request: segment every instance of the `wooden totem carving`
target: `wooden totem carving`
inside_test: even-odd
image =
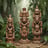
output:
[[[9,43],[14,43],[15,36],[15,32],[13,22],[13,18],[12,18],[10,13],[7,23],[6,32],[6,42]]]
[[[41,39],[42,29],[42,24],[41,17],[41,13],[39,9],[38,10],[38,6],[36,6],[35,11],[33,15],[33,19],[32,28],[32,32],[34,36],[33,40],[38,41],[42,40]]]
[[[29,23],[28,19],[29,15],[28,11],[26,11],[26,7],[25,9],[24,7],[22,12],[20,12],[20,18],[21,16],[20,22],[21,20],[20,25],[20,33],[22,37],[22,40],[24,37],[27,41],[28,40],[27,37],[27,36],[29,32]]]

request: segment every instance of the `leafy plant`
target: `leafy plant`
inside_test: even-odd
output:
[[[5,48],[16,48],[12,43],[8,43],[2,42],[0,43],[0,47]]]
[[[33,35],[31,31],[28,35],[28,39],[31,40],[32,40],[34,36]]]

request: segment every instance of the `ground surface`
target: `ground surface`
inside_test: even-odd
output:
[[[48,48],[48,45],[38,44],[31,43],[27,44],[20,44],[17,46],[15,47],[20,48]]]

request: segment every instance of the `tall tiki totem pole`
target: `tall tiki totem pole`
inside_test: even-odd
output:
[[[20,12],[20,17],[22,18],[20,20],[21,22],[20,22],[20,33],[22,38],[21,38],[21,43],[22,41],[24,42],[26,40],[26,42],[29,42],[29,40],[27,39],[27,35],[29,34],[29,20],[28,20],[29,14],[28,11],[26,11],[26,8],[23,8],[23,11],[22,12]],[[24,39],[25,38],[25,39]],[[24,41],[23,41],[24,40]]]
[[[6,32],[6,42],[9,43],[14,43],[15,36],[15,32],[13,22],[13,18],[12,18],[10,13],[7,23]]]
[[[33,19],[32,28],[32,32],[34,36],[33,40],[36,42],[36,40],[38,44],[38,40],[40,43],[42,31],[42,24],[41,17],[41,13],[39,9],[38,10],[38,6],[36,6],[35,11],[33,15]]]

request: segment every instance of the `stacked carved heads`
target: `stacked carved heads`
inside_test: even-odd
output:
[[[32,28],[32,32],[34,36],[33,40],[41,40],[41,37],[40,37],[42,33],[42,24],[41,17],[41,13],[39,9],[38,10],[38,6],[36,6],[35,11],[33,15],[33,19]]]
[[[10,13],[7,23],[6,32],[6,42],[11,43],[13,43],[15,38],[15,32],[13,22],[13,18],[12,18]]]
[[[26,8],[23,8],[22,12],[20,12],[20,18],[21,16],[20,22],[21,20],[20,25],[20,33],[22,37],[23,40],[24,36],[27,40],[27,36],[29,32],[29,23],[28,18],[29,14],[27,10],[26,12]]]

